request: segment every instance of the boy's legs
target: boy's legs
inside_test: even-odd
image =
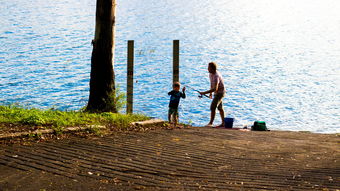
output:
[[[168,116],[168,120],[170,123],[174,123],[175,128],[178,122],[178,109],[176,108],[169,108]]]
[[[174,109],[174,111],[172,115],[173,120],[172,118],[172,120],[174,124],[174,127],[176,127],[178,122],[178,109]]]
[[[168,113],[168,119],[169,123],[172,123],[172,119],[173,109],[171,108],[169,108]]]
[[[178,111],[176,111],[173,116],[174,118],[174,125],[176,128],[178,121]]]

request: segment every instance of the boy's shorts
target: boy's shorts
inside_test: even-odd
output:
[[[215,94],[211,104],[210,109],[211,111],[215,111],[217,107],[219,110],[223,110],[223,98],[225,94],[219,93],[220,94]]]
[[[170,115],[174,115],[176,118],[178,115],[178,108],[173,108],[169,107],[168,114]]]

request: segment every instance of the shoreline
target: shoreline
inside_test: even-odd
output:
[[[14,142],[37,141],[43,141],[51,139],[58,139],[73,136],[90,137],[94,137],[98,136],[102,137],[109,136],[114,133],[125,132],[140,132],[158,130],[163,129],[175,129],[172,127],[170,127],[169,123],[160,119],[151,118],[153,119],[148,120],[133,122],[130,123],[129,128],[124,129],[120,128],[101,125],[88,125],[82,126],[68,127],[62,128],[62,131],[57,131],[53,129],[46,127],[36,127],[32,126],[31,128],[36,130],[26,130],[26,131],[21,128],[12,130],[10,129],[6,131],[0,130],[0,141],[4,143],[14,141]],[[332,135],[340,137],[340,133],[320,133],[308,131],[300,131],[280,130],[258,131],[251,131],[249,128],[245,129],[240,128],[237,126],[231,129],[225,128],[216,128],[222,131],[235,131],[258,132],[287,133],[321,135]],[[215,128],[199,127],[182,124],[182,127],[186,128],[198,129],[202,128],[213,129],[217,129]]]

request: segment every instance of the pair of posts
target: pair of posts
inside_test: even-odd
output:
[[[132,113],[133,111],[133,84],[134,64],[134,41],[129,39],[128,43],[127,54],[127,102],[126,113]],[[173,83],[179,81],[179,40],[174,40],[173,43]]]

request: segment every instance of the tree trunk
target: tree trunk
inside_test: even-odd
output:
[[[97,0],[96,15],[96,20],[95,37],[93,41],[92,40],[93,48],[91,61],[91,65],[90,94],[88,104],[86,110],[92,112],[117,112],[115,104],[115,85],[113,61],[114,61],[114,44],[115,10],[116,5],[114,0]]]

